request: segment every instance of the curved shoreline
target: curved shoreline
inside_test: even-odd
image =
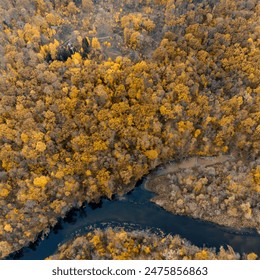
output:
[[[55,253],[59,244],[63,244],[72,240],[79,235],[86,234],[96,228],[100,228],[104,230],[108,227],[123,227],[131,231],[138,230],[144,230],[156,233],[159,231],[166,235],[178,235],[188,240],[194,245],[201,248],[205,247],[218,249],[222,246],[230,245],[233,249],[241,255],[253,252],[260,255],[260,251],[255,249],[260,240],[260,236],[254,231],[233,231],[229,228],[218,225],[190,217],[175,215],[167,211],[150,201],[154,194],[144,189],[144,183],[140,182],[131,192],[123,196],[117,196],[111,201],[107,199],[103,199],[99,205],[92,206],[87,204],[79,210],[74,210],[69,213],[66,218],[61,220],[50,232],[47,239],[41,240],[39,239],[30,246],[8,256],[7,259],[43,259]]]
[[[250,202],[245,203],[241,202],[244,208],[248,206],[248,209],[242,209],[245,213],[245,215],[232,215],[232,211],[219,210],[217,215],[209,214],[211,210],[209,203],[214,203],[212,208],[216,207],[214,202],[222,200],[217,197],[215,197],[211,194],[208,194],[207,189],[213,189],[215,185],[213,185],[215,178],[211,179],[211,183],[209,177],[209,173],[203,174],[200,173],[203,169],[214,173],[212,177],[216,177],[215,170],[217,167],[224,174],[224,169],[226,165],[236,164],[239,160],[232,156],[226,155],[222,155],[214,157],[192,157],[178,163],[171,163],[164,168],[160,168],[149,174],[145,183],[145,188],[157,194],[152,200],[154,202],[162,207],[166,210],[176,214],[185,215],[237,229],[250,228],[256,229],[260,234],[260,220],[258,220],[258,215],[254,220],[252,216],[252,209],[250,208]],[[188,209],[185,203],[185,197],[189,197],[189,203],[192,205],[193,209],[199,208],[202,203],[207,199],[210,201],[204,211],[199,211],[199,217],[195,212]],[[235,200],[236,190],[231,190],[229,194],[225,194],[226,198],[224,200],[228,208]],[[251,203],[251,205],[255,204],[255,214],[259,215],[259,205],[256,198],[252,198],[254,194],[249,189],[248,194],[252,195],[246,199],[251,200],[255,199],[257,201]],[[223,186],[218,185],[216,188],[218,196],[224,196],[226,182],[223,181]],[[191,176],[196,177],[196,175],[200,175],[193,182],[189,181]],[[177,180],[184,181],[182,184],[176,184]],[[197,199],[201,197],[203,198],[202,202]],[[255,192],[255,196],[258,197],[259,193]],[[184,209],[178,209],[181,205]],[[238,211],[232,205],[234,211]],[[176,180],[176,173],[178,173],[178,177]],[[231,180],[233,185],[236,183]],[[189,175],[184,173],[188,171]],[[173,183],[173,178],[175,178],[175,182]],[[200,172],[196,170],[200,168]],[[199,190],[196,190],[197,185]],[[246,213],[247,210],[249,214]]]
[[[254,253],[244,254],[240,255],[234,251],[232,247],[228,246],[226,250],[221,246],[217,252],[215,248],[208,248],[206,247],[200,248],[192,244],[187,240],[177,235],[170,235],[165,236],[160,234],[155,234],[145,230],[140,230],[136,229],[129,231],[123,227],[115,228],[110,227],[103,230],[99,229],[95,229],[84,235],[81,235],[61,245],[55,253],[55,254],[48,257],[47,260],[67,260],[74,259],[79,260],[94,259],[117,260],[195,260],[193,259],[202,260],[236,260],[240,259],[253,260],[258,259],[258,255]]]
[[[119,214],[115,214],[115,210],[113,210],[112,203],[120,203],[120,208],[123,212],[123,213],[128,211],[124,210],[123,203],[131,202],[128,207],[135,207],[140,204],[138,212],[140,214],[136,214],[136,217],[141,217],[139,216],[144,214],[146,208],[141,208],[144,206],[140,206],[147,204],[149,200],[150,200],[161,206],[165,209],[174,214],[180,214],[169,210],[158,202],[158,196],[154,196],[152,193],[156,192],[156,186],[151,187],[149,184],[149,180],[156,178],[168,178],[173,172],[177,172],[184,169],[191,168],[199,166],[205,168],[210,166],[214,166],[216,164],[223,164],[229,160],[236,160],[231,156],[220,156],[216,157],[206,158],[205,157],[199,158],[193,157],[179,163],[174,164],[170,164],[169,166],[164,169],[158,168],[152,171],[146,178],[143,183],[142,188],[134,187],[132,191],[123,196],[118,196],[112,201],[106,200],[108,199],[103,199],[98,207],[107,208],[107,210],[103,209],[98,210],[95,215],[93,212],[91,206],[87,205],[84,211],[86,217],[89,216],[85,221],[86,225],[92,225],[97,222],[101,222],[100,218],[97,220],[95,220],[96,215],[101,215],[97,213],[107,213],[107,215],[111,215],[111,220],[112,224],[114,220],[119,219],[119,222],[122,218],[116,216]],[[178,224],[179,230],[177,230],[177,234],[180,234],[182,237],[182,230],[181,228],[183,223],[187,227],[186,232],[190,232],[190,235],[184,234],[184,238],[190,239],[190,238],[193,234],[197,235],[195,230],[194,225],[196,228],[196,222],[191,221],[192,215],[187,215],[187,217],[184,215],[178,218],[176,216],[177,225],[175,221],[174,227],[175,229]],[[64,221],[67,220],[71,220],[68,216],[73,215],[71,211],[65,219],[61,224],[59,223],[56,227],[66,228],[66,232],[73,232],[74,226],[70,225],[65,226]],[[48,240],[39,241],[39,237],[35,243],[36,244],[42,244],[46,249],[49,245]],[[159,216],[154,216],[156,212],[152,212],[147,216],[149,216],[148,221],[153,216],[153,221],[157,217],[158,220],[160,220]],[[219,244],[229,244],[220,242],[217,244],[213,245],[210,243],[206,242],[206,244],[211,244],[210,247],[215,247],[222,246]],[[160,189],[163,193],[168,190],[166,185]],[[139,222],[135,219],[133,220],[122,219],[126,222]],[[48,238],[52,239],[54,230],[55,229],[51,229],[51,232]],[[26,252],[28,251],[28,247],[24,247],[21,252],[25,251]],[[198,246],[203,246],[203,244],[194,243],[194,239],[192,243]],[[215,221],[204,219],[205,222],[209,221],[214,223]],[[144,192],[144,188],[153,192]],[[241,227],[233,227],[233,229],[237,229],[241,230]],[[169,197],[169,192],[166,193],[168,194],[166,197],[170,201]],[[250,233],[246,228],[245,234]],[[74,211],[79,214],[80,210],[75,210]],[[187,224],[188,221],[190,221],[192,225]],[[234,234],[242,234],[235,231]],[[162,208],[160,213],[165,212]],[[203,243],[205,239],[205,233],[203,238]],[[200,218],[202,223],[203,223],[203,218]],[[223,223],[217,223],[223,226]],[[109,221],[104,217],[105,221]],[[108,208],[108,204],[111,205]],[[74,222],[72,218],[72,224]],[[17,253],[13,253],[14,256]],[[93,215],[94,214],[94,217],[90,217]],[[192,218],[197,218],[196,216]],[[186,217],[188,219],[186,222]],[[225,224],[227,226],[231,226],[226,224]],[[222,230],[226,231],[224,228]],[[170,231],[168,232],[165,233],[170,233]],[[211,228],[210,230],[209,232],[211,232]],[[230,232],[228,228],[228,232]],[[156,204],[155,207],[156,209]],[[19,251],[18,254],[19,256]]]

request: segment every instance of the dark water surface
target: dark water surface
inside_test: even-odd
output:
[[[149,201],[154,195],[154,194],[144,189],[142,180],[133,191],[123,197],[116,197],[111,201],[104,198],[99,205],[86,205],[77,210],[73,210],[51,230],[49,235],[43,240],[39,239],[34,243],[16,253],[11,254],[7,259],[40,260],[52,255],[57,249],[59,244],[66,242],[74,237],[85,233],[95,228],[105,228],[109,226],[122,226],[127,229],[147,229],[153,232],[158,232],[162,231],[166,234],[178,234],[192,242],[194,245],[219,248],[221,246],[231,245],[236,252],[243,253],[255,252],[260,256],[260,235],[253,231],[247,230],[237,231],[229,228],[216,225],[215,224],[183,216],[177,216],[166,211],[157,205]]]

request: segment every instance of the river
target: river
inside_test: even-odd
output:
[[[159,206],[149,201],[155,195],[144,188],[144,183],[145,179],[138,182],[134,190],[122,197],[116,196],[112,200],[104,199],[97,205],[85,205],[79,209],[74,209],[69,212],[66,218],[60,220],[58,224],[51,230],[49,235],[42,241],[39,237],[36,242],[18,252],[12,254],[5,259],[38,260],[42,260],[56,252],[58,245],[71,239],[76,236],[81,235],[95,228],[105,228],[109,226],[116,226],[123,227],[127,229],[142,229],[157,233],[163,232],[165,234],[178,234],[182,237],[187,239],[195,245],[199,246],[214,247],[219,248],[222,244],[225,248],[227,244],[233,247],[236,252],[243,253],[255,252],[260,256],[260,236],[256,231],[250,230],[235,230],[208,222],[184,216],[178,216],[166,211]]]

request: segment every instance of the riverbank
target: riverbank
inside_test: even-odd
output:
[[[59,245],[73,240],[77,237],[91,232],[95,229],[100,229],[105,230],[110,227],[115,228],[124,228],[125,231],[141,231],[163,235],[178,235],[187,240],[194,245],[200,248],[206,247],[211,248],[219,248],[228,245],[234,249],[240,256],[253,252],[260,256],[260,249],[258,245],[260,241],[260,236],[254,231],[238,231],[227,227],[219,226],[215,224],[186,216],[175,215],[150,201],[154,194],[144,188],[145,178],[138,182],[132,191],[123,196],[117,195],[111,200],[103,198],[99,204],[92,205],[86,204],[79,209],[75,209],[69,212],[64,219],[60,219],[59,223],[49,232],[48,237],[43,240],[39,238],[36,242],[7,257],[7,259],[32,260],[42,260],[55,253]]]
[[[161,168],[149,175],[145,184],[145,188],[157,194],[151,200],[173,214],[185,215],[223,225],[237,229],[246,228],[255,228],[260,234],[260,195],[258,178],[259,174],[259,159],[254,161],[243,161],[231,156],[223,155],[215,157],[193,157],[177,163],[168,164],[165,168]]]
[[[162,236],[143,231],[135,230],[129,232],[121,228],[111,229],[112,227],[102,231],[97,229],[85,235],[80,236],[60,246],[55,254],[47,258],[49,260],[95,260],[141,260],[145,259],[152,260],[231,260],[246,259],[251,260],[259,258],[256,254],[252,253],[241,255],[237,253],[230,246],[225,250],[222,246],[217,253],[214,248],[200,248],[191,244],[191,243],[177,235],[173,236],[172,235]]]

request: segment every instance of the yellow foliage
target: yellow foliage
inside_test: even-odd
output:
[[[101,140],[97,140],[99,141],[95,141],[93,145],[94,151],[100,151],[107,150],[108,148],[107,144],[105,144],[107,143]]]
[[[103,44],[108,48],[112,47],[111,46],[111,43],[107,41],[106,40]]]
[[[0,254],[1,256],[5,256],[9,254],[12,250],[12,248],[11,244],[5,241],[0,241]]]
[[[44,143],[40,141],[38,141],[36,145],[36,150],[40,152],[44,152],[46,150],[46,146],[45,143]]]
[[[141,61],[141,62],[135,64],[133,68],[135,72],[139,72],[148,71],[149,69],[149,67],[145,61]]]
[[[168,117],[166,118],[174,119],[174,113],[173,111],[168,104],[163,104],[165,105],[161,105],[159,111],[160,109],[160,112],[162,115]]]
[[[49,181],[49,177],[45,176],[39,176],[41,177],[36,177],[33,181],[34,185],[40,187],[44,188]]]
[[[56,172],[55,177],[58,179],[60,179],[64,177],[65,176],[64,172],[59,170],[59,171]]]
[[[191,100],[191,98],[189,92],[189,88],[183,84],[177,84],[174,88],[174,93],[175,91],[178,96],[178,100],[181,101],[185,101],[189,103]]]
[[[31,235],[32,235],[30,231],[25,231],[24,234],[26,237],[31,237]]]
[[[145,150],[145,154],[149,159],[153,160],[158,158],[158,154],[157,150],[147,150],[146,152]]]
[[[25,143],[27,143],[29,141],[29,137],[26,133],[22,132],[21,135],[21,140]]]
[[[151,31],[155,28],[156,25],[155,24],[152,20],[148,19],[144,19],[146,20],[143,20],[143,25],[146,30],[150,32]]]
[[[120,232],[116,234],[116,236],[120,241],[121,239],[121,241],[126,239],[127,237],[127,233],[124,231],[120,231]]]
[[[256,260],[258,256],[254,253],[251,253],[247,254],[247,260]]]
[[[10,192],[8,189],[4,188],[4,185],[3,187],[1,183],[0,188],[0,198],[3,197],[1,198],[7,197]]]
[[[59,25],[63,23],[63,21],[61,17],[60,17],[56,14],[51,13],[47,13],[47,15],[45,17],[47,22],[51,25]]]
[[[78,9],[73,1],[70,1],[67,7],[69,13],[71,14],[75,14],[79,12],[79,9]]]
[[[13,230],[12,226],[10,224],[6,224],[4,227],[4,230],[7,232],[12,232]]]
[[[91,44],[93,49],[100,49],[101,47],[100,43],[98,39],[99,38],[94,37],[93,39],[92,37],[92,41]]]
[[[101,241],[99,236],[95,235],[94,235],[92,239],[90,240],[91,244],[92,242],[94,246],[98,246],[99,245]]]
[[[39,40],[40,38],[40,34],[39,30],[35,27],[28,23],[26,23],[24,27],[23,36],[26,42],[30,43],[30,42]]]
[[[151,253],[151,249],[147,246],[146,245],[143,249],[143,251],[147,254]]]
[[[44,133],[37,131],[39,132],[34,132],[32,133],[33,137],[36,141],[41,141],[43,139],[44,135]]]
[[[121,18],[121,24],[122,28],[132,28],[137,31],[143,28],[148,31],[152,31],[155,27],[155,26],[154,22],[150,19],[146,17],[143,17],[141,13],[131,13],[127,15],[126,15]]]
[[[183,133],[187,131],[188,132],[192,130],[193,130],[193,126],[192,122],[188,121],[182,121],[178,122],[178,130],[182,133]]]
[[[46,48],[50,53],[52,58],[55,59],[56,57],[57,49],[59,45],[59,43],[55,38],[54,42],[49,44]]]
[[[207,260],[209,257],[208,251],[207,251],[204,249],[200,251],[195,254],[195,259],[202,260]]]
[[[141,47],[141,43],[140,38],[141,40],[141,36],[140,32],[136,31],[132,33],[130,37],[129,42],[128,42],[131,47],[136,50],[137,49]]]
[[[224,146],[222,149],[222,150],[225,154],[228,150],[228,146]]]
[[[129,28],[133,26],[134,29],[137,30],[138,30],[141,22],[142,15],[140,14],[128,14],[130,15],[126,15],[121,18],[121,24],[122,28],[127,28],[125,27]]]
[[[80,53],[77,52],[71,56],[73,57],[71,58],[75,65],[76,64],[77,66],[77,64],[81,64],[82,62],[82,58],[80,54]]]
[[[85,174],[88,176],[91,176],[92,174],[91,170],[86,170]]]
[[[255,180],[256,185],[258,185],[259,187],[260,183],[260,167],[259,164],[253,172],[254,182]]]
[[[196,131],[194,133],[194,137],[196,138],[201,134],[201,130],[200,129],[196,129]]]
[[[108,184],[110,179],[110,175],[109,171],[108,171],[104,168],[102,168],[102,169],[98,171],[98,173],[96,177],[100,185],[101,185],[103,190],[107,195],[111,196],[111,192],[109,188],[108,189]]]

